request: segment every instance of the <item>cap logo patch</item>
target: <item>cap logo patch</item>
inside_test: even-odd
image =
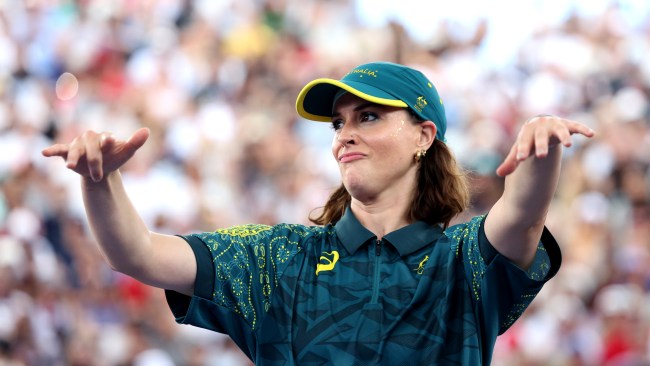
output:
[[[422,112],[423,108],[425,108],[426,107],[428,103],[424,97],[423,96],[419,96],[416,100],[416,102],[414,106],[413,106],[418,112]]]

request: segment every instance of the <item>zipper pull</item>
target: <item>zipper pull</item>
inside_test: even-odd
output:
[[[375,249],[376,256],[380,256],[381,252],[381,239],[377,239],[376,242],[376,251]]]

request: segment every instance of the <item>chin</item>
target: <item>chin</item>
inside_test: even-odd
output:
[[[363,174],[357,173],[353,173],[348,171],[343,174],[342,179],[344,185],[349,192],[352,192],[353,190],[360,189],[364,186],[368,179],[368,178],[363,176]]]
[[[356,199],[364,201],[363,197],[371,196],[369,188],[366,183],[365,185],[363,179],[353,180],[355,179],[349,179],[344,181],[344,185],[350,196]]]

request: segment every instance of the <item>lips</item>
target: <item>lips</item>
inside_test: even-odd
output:
[[[338,157],[339,162],[344,163],[346,163],[361,159],[366,156],[363,154],[354,152],[350,152],[350,153],[343,154]]]

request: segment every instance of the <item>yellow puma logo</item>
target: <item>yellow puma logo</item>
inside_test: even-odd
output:
[[[333,270],[339,258],[339,255],[338,251],[334,251],[330,252],[323,252],[323,254],[327,254],[327,256],[322,255],[320,256],[319,261],[326,261],[326,263],[318,263],[317,266],[316,270],[316,274],[318,277],[318,273],[322,271],[329,271]],[[329,256],[332,256],[331,260],[328,256]]]
[[[425,265],[429,258],[428,254],[427,256],[425,256],[423,260],[420,262],[418,267],[414,269],[419,275],[423,274]]]

